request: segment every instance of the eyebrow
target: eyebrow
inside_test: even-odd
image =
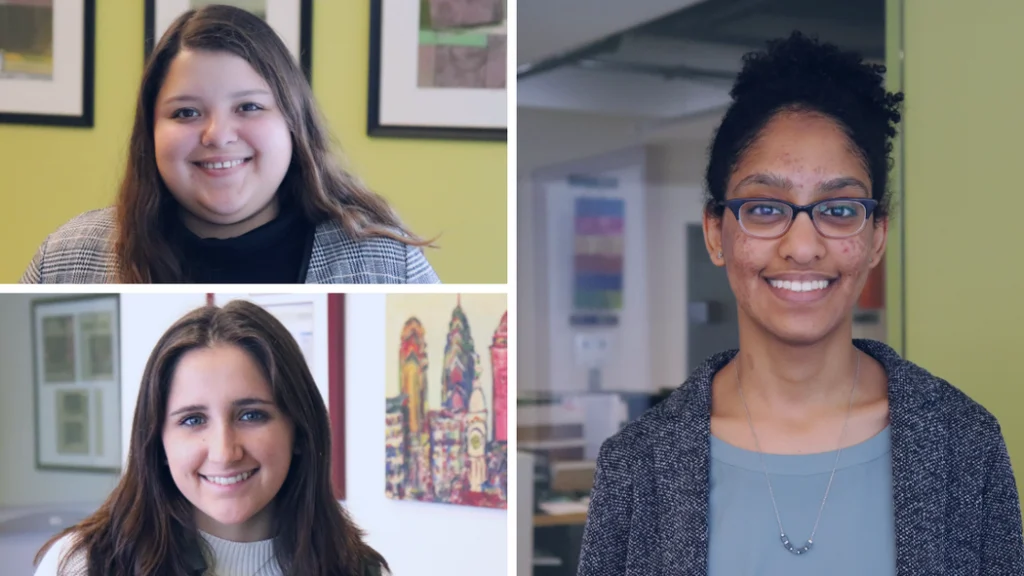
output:
[[[747,176],[743,179],[734,187],[734,191],[749,185],[756,184],[786,190],[790,190],[794,187],[792,181],[779,175],[768,173],[758,173]],[[818,187],[818,191],[822,193],[828,193],[852,187],[862,189],[866,194],[870,194],[867,185],[858,179],[853,177],[839,177],[821,183]]]
[[[254,95],[262,95],[269,96],[271,95],[269,91],[261,89],[252,89],[235,92],[228,95],[233,99],[241,98]],[[169,97],[163,101],[165,104],[180,101],[196,101],[202,99],[197,96],[185,94]]]
[[[260,405],[273,406],[275,403],[259,398],[252,397],[239,399],[233,402],[232,406],[236,408]],[[169,414],[170,417],[185,413],[192,412],[203,411],[207,409],[207,406],[198,404],[194,404],[180,408]]]

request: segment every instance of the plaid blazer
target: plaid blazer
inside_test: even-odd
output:
[[[953,386],[900,357],[890,347],[875,341],[855,340],[856,346],[883,364],[889,379],[891,447],[897,576],[1017,576],[1024,574],[1024,548],[1020,503],[1011,466],[999,425],[992,415]],[[712,356],[666,399],[605,442],[600,451],[578,569],[579,576],[675,576],[707,574],[711,383],[713,375],[735,356],[736,350]]]
[[[441,283],[420,248],[407,245],[389,238],[377,237],[359,241],[349,238],[336,222],[329,221],[317,225],[306,280],[307,284],[355,283],[362,284],[426,284]],[[87,212],[74,218],[47,237],[35,255],[21,279],[21,283],[70,283],[87,284],[116,283],[117,260],[113,251],[115,227],[114,208],[104,208]]]

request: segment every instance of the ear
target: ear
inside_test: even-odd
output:
[[[723,252],[722,239],[722,227],[724,215],[718,216],[713,213],[710,206],[705,206],[702,219],[704,236],[706,247],[712,262],[717,266],[725,266],[725,258],[718,255]]]
[[[874,232],[871,250],[871,255],[868,267],[872,269],[877,266],[884,256],[887,244],[889,218],[887,217],[880,220],[876,220],[874,224]]]

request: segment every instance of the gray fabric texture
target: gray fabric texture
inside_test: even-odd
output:
[[[1024,574],[1024,539],[1022,535],[1020,502],[1007,450],[996,418],[954,386],[902,358],[884,343],[856,339],[853,344],[883,364],[888,377],[889,391],[893,497],[897,576],[1019,576]],[[708,538],[711,384],[714,374],[736,355],[736,350],[713,355],[694,371],[690,378],[667,398],[605,442],[599,455],[578,572],[579,576],[675,576],[707,574]]]

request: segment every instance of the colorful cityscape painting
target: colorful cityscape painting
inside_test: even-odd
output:
[[[495,508],[507,508],[507,296],[500,294],[451,295],[389,295],[387,300],[388,342],[389,355],[386,390],[386,495],[390,498]]]

